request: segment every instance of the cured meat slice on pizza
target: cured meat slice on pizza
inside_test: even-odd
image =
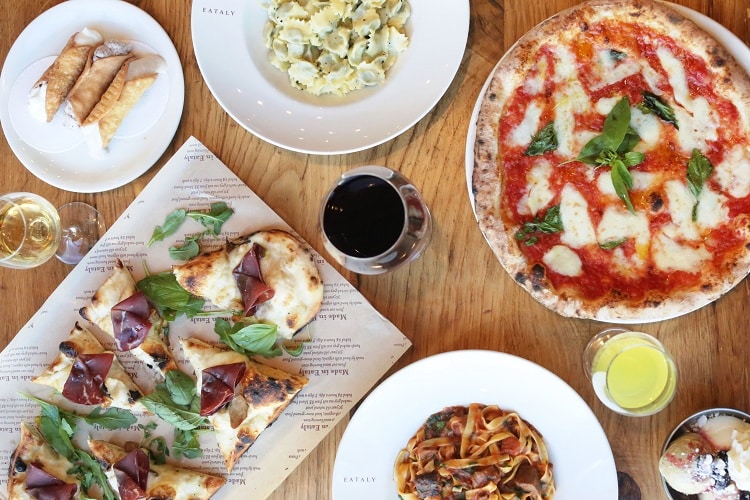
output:
[[[69,473],[73,466],[70,461],[55,451],[45,440],[37,428],[26,422],[22,421],[19,442],[10,459],[8,485],[8,495],[10,499],[48,498],[69,500],[82,498],[77,478]]]
[[[224,347],[210,344],[196,338],[180,339],[185,355],[194,369],[197,379],[197,390],[201,395],[201,414],[207,417],[214,428],[219,448],[224,458],[227,471],[231,471],[238,459],[255,441],[264,429],[274,422],[309,380],[304,376],[291,374],[279,369],[258,363],[241,354]]]
[[[104,468],[108,481],[122,499],[134,499],[147,498],[153,500],[206,500],[212,497],[227,481],[223,478],[170,464],[157,464],[150,461],[147,453],[138,447],[137,443],[128,443],[125,448],[100,440],[89,440],[88,444],[92,454]]]
[[[557,14],[525,34],[499,62],[479,103],[472,182],[477,220],[488,243],[510,276],[539,302],[562,315],[613,322],[648,322],[682,315],[715,300],[746,277],[750,263],[750,77],[724,46],[667,2],[647,0],[589,0]]]
[[[89,330],[77,322],[66,340],[59,344],[60,353],[44,372],[33,378],[33,382],[49,386],[60,392],[65,398],[74,403],[88,405],[98,405],[104,408],[111,406],[128,409],[137,406],[137,400],[142,396],[142,392],[122,366],[113,352],[107,351]]]
[[[118,351],[129,351],[138,359],[155,371],[164,373],[177,367],[164,335],[164,321],[159,315],[156,309],[149,304],[143,294],[137,290],[135,281],[130,273],[118,258],[114,270],[92,297],[90,304],[80,309],[79,313],[85,319],[96,325],[114,339]]]
[[[260,320],[276,324],[279,336],[288,339],[313,319],[321,308],[323,297],[323,283],[311,252],[294,236],[283,230],[263,230],[229,243],[224,248],[197,256],[184,264],[173,267],[173,272],[181,286],[194,295],[206,299],[219,308],[242,312],[246,315],[253,315]]]

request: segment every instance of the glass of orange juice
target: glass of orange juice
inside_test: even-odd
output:
[[[599,399],[609,408],[618,413],[633,416],[645,416],[655,414],[667,406],[673,398],[676,391],[677,372],[674,360],[660,341],[650,335],[621,328],[610,328],[600,332],[591,339],[584,352],[584,366]]]

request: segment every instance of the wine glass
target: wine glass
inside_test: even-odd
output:
[[[76,265],[104,233],[104,224],[97,210],[88,204],[80,202],[73,202],[62,206],[58,209],[41,196],[26,192],[16,192],[0,196],[0,265],[8,268],[25,269],[39,266],[55,255],[63,262]]]

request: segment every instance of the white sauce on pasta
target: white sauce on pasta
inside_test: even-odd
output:
[[[411,10],[408,0],[260,0],[267,10],[269,18],[264,29],[264,44],[269,49],[268,58],[275,67],[288,74],[292,86],[316,95],[327,94],[346,94],[353,90],[384,83],[386,73],[395,63],[398,57],[409,45],[404,26],[410,16]]]

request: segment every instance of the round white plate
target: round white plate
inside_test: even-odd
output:
[[[258,0],[193,0],[191,21],[194,50],[202,74],[215,98],[233,119],[253,134],[275,145],[299,152],[317,154],[342,154],[366,149],[384,142],[402,133],[427,114],[444,94],[454,77],[462,60],[469,30],[469,2],[465,0],[410,0],[412,14],[406,26],[410,44],[387,74],[385,84],[352,92],[345,96],[315,96],[291,87],[287,75],[269,64],[262,35],[267,13]]]
[[[543,434],[550,456],[557,490],[555,500],[587,500],[614,499],[618,497],[617,473],[609,443],[597,419],[582,398],[567,384],[551,372],[525,359],[494,351],[467,350],[443,353],[420,360],[400,370],[375,388],[352,417],[339,446],[333,470],[333,500],[378,500],[397,497],[392,468],[397,454],[430,415],[448,406],[481,403],[515,411]]]
[[[184,103],[184,81],[181,63],[171,40],[163,29],[151,16],[126,1],[116,0],[68,0],[44,12],[28,25],[11,47],[0,74],[0,122],[10,147],[25,167],[42,180],[61,189],[82,193],[100,192],[121,186],[140,176],[158,160],[173,138],[181,117]],[[72,35],[85,27],[96,29],[107,39],[132,40],[136,53],[157,53],[166,61],[166,69],[122,123],[110,145],[108,153],[99,157],[89,154],[79,130],[65,126],[61,110],[51,124],[37,122],[26,113],[26,98],[28,91]]]
[[[669,3],[670,7],[676,10],[686,17],[690,19],[724,45],[746,71],[750,74],[750,48],[746,45],[732,32],[714,20],[689,8],[680,5]],[[476,217],[474,195],[472,185],[474,161],[474,147],[476,135],[476,124],[484,95],[497,68],[503,60],[504,55],[490,73],[480,92],[471,116],[466,140],[465,167],[469,199],[472,209]],[[627,320],[618,318],[612,320],[620,324],[640,324],[646,322],[653,322],[671,319],[676,316],[667,316],[658,318],[638,318]],[[707,304],[696,303],[694,311]],[[692,311],[682,311],[677,316],[686,314]],[[515,44],[506,53],[511,51]]]

